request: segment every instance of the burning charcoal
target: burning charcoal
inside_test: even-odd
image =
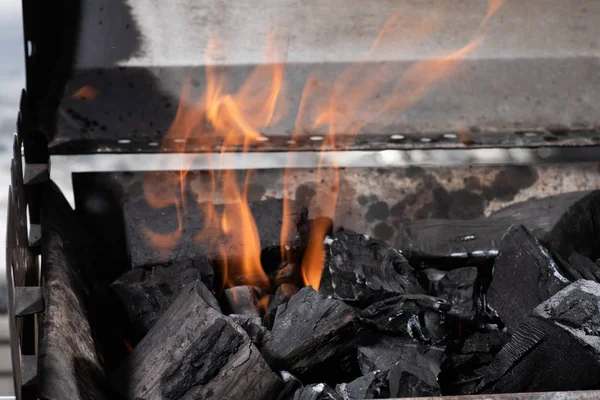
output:
[[[452,306],[448,302],[442,299],[425,295],[402,295],[377,302],[362,311],[359,318],[366,324],[375,327],[380,331],[398,334],[407,334],[411,337],[420,340],[438,342],[442,340],[445,336],[443,317],[440,313],[448,310]]]
[[[464,339],[451,341],[448,343],[446,355],[441,366],[441,371],[438,378],[442,390],[445,394],[462,395],[472,393],[474,389],[481,380],[482,376],[474,372],[479,369],[489,365],[493,358],[509,339],[508,334],[498,330],[487,332],[476,332]]]
[[[160,209],[151,208],[148,204],[141,189],[130,188],[130,194],[124,208],[125,222],[132,265],[134,267],[161,264],[204,257],[208,254],[211,259],[219,259],[220,255],[209,252],[213,248],[208,241],[199,241],[196,236],[198,232],[207,227],[202,205],[198,205],[192,200],[188,201],[181,229],[179,225],[176,210]],[[283,199],[270,199],[264,201],[250,202],[249,207],[255,221],[260,241],[261,248],[278,247],[280,243],[282,223],[284,216]],[[300,237],[299,228],[307,223],[307,211],[305,207],[293,201],[289,201],[286,218],[291,220],[291,231],[289,235],[290,243]],[[205,235],[225,246],[230,266],[232,261],[240,260],[247,249],[242,243],[233,243],[227,235],[222,235],[215,229],[215,233]],[[150,232],[168,233],[180,231],[180,236],[172,251],[157,247],[151,239]],[[223,212],[224,205],[215,205],[216,211],[219,215]]]
[[[587,257],[594,259],[600,256],[600,235],[597,228],[600,224],[600,191],[593,191],[570,206],[561,218],[556,222],[545,236],[542,241],[546,245],[548,249],[558,254],[564,258],[568,258],[574,250],[575,251]]]
[[[248,316],[242,315],[232,314],[228,316],[243,329],[248,335],[253,343],[259,347],[262,343],[264,338],[268,331],[266,327],[262,323],[262,319],[258,316]]]
[[[532,199],[506,207],[486,217],[470,220],[429,219],[407,222],[401,225],[393,244],[407,257],[413,266],[418,267],[416,261],[424,259],[432,260],[436,259],[445,260],[443,264],[453,268],[475,258],[493,258],[497,253],[500,239],[510,226],[516,224],[521,224],[528,228],[538,240],[544,240],[554,228],[560,226],[559,221],[577,203],[590,195],[591,191],[580,191],[537,199]],[[571,249],[565,257],[571,254]],[[555,240],[557,244],[562,240]]]
[[[225,297],[232,313],[232,314],[236,314],[251,317],[259,317],[260,315],[258,308],[258,300],[262,297],[259,289],[251,286],[236,286],[231,288],[225,289]]]
[[[325,361],[343,356],[351,348],[356,332],[356,324],[357,318],[353,309],[339,300],[325,299],[310,287],[305,287],[292,297],[288,304],[279,306],[272,330],[272,337],[267,339],[260,350],[272,367],[287,370],[295,374],[303,375]]]
[[[401,294],[415,294],[424,292],[417,282],[414,270],[397,250],[383,243],[373,240],[366,236],[349,231],[343,231],[335,234],[330,249],[331,257],[328,264],[331,275],[334,297],[346,301],[355,302],[362,306],[366,306],[377,300]]]
[[[387,372],[373,371],[348,383],[344,383],[336,385],[336,390],[342,397],[345,400],[371,399],[386,398],[390,397],[388,381],[387,376]]]
[[[115,293],[123,307],[132,330],[132,340],[136,342],[142,339],[176,298],[184,287],[202,278],[202,270],[189,262],[185,262],[166,267],[157,266],[150,270],[138,269],[130,271],[119,278],[111,286],[111,291]],[[203,299],[214,308],[220,311],[219,305],[211,292],[202,283]]]
[[[487,368],[477,371],[484,377],[477,390],[480,393],[543,392],[549,391],[582,390],[597,387],[600,383],[600,343],[597,339],[600,335],[600,311],[598,307],[600,300],[600,283],[584,280],[580,280],[563,289],[534,309],[532,315],[525,320],[509,341],[500,351]]]
[[[293,400],[345,400],[337,394],[336,391],[327,385],[322,383],[318,384],[314,384],[308,385],[303,388],[296,391],[294,395]]]
[[[487,298],[491,307],[495,309],[509,331],[514,331],[536,306],[566,286],[570,282],[559,271],[557,266],[545,248],[522,226],[512,226],[502,238],[499,248],[499,254],[494,264],[493,279],[487,293]]]
[[[201,293],[201,282],[186,287],[153,328],[114,373],[112,377],[113,386],[124,396],[131,399],[148,398],[174,399],[185,398],[217,399],[234,398],[262,399],[277,393],[280,380],[270,369],[244,331],[230,319],[221,314],[205,302]]]
[[[390,393],[390,397],[398,398],[409,397],[414,397],[437,396],[441,395],[440,389],[437,383],[433,386],[421,380],[417,377],[404,370],[399,366],[396,368],[392,368],[388,373],[388,377]]]
[[[278,287],[276,292],[269,304],[268,309],[268,313],[270,321],[274,321],[275,319],[278,307],[283,304],[287,304],[291,297],[297,293],[298,289],[295,285],[287,284],[283,284]]]
[[[582,275],[584,279],[600,282],[600,267],[595,263],[588,258],[574,251],[569,258],[570,264]]]
[[[366,344],[362,344],[358,346],[358,359],[361,370],[364,374],[376,371],[387,371],[398,365],[402,365],[405,370],[418,377],[422,380],[433,386],[437,385],[437,377],[440,371],[440,366],[444,351],[444,347],[425,345],[408,338],[392,337],[380,334],[370,334],[366,336],[370,343]]]

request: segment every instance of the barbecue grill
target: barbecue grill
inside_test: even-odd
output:
[[[234,170],[233,179],[244,183],[244,197],[257,202],[287,198],[306,205],[312,221],[324,215],[333,219],[333,228],[341,226],[384,241],[401,250],[410,263],[451,259],[457,266],[494,264],[502,235],[512,224],[548,218],[555,208],[529,207],[526,215],[506,213],[505,207],[532,199],[580,193],[564,200],[569,205],[600,185],[600,175],[594,146],[600,145],[599,4],[593,0],[484,2],[465,0],[452,2],[384,1],[375,7],[354,1],[201,2],[79,1],[50,2],[23,0],[26,87],[21,96],[9,192],[7,259],[12,354],[16,399],[107,399],[114,393],[107,375],[123,360],[132,341],[102,309],[112,306],[101,286],[132,269],[176,263],[179,259],[156,243],[178,228],[150,212],[147,183],[159,193],[168,193],[174,182],[183,182],[195,198],[222,204],[226,198],[226,185],[207,191],[215,172]],[[253,141],[229,141],[218,134],[217,120],[187,120],[193,101],[222,78],[240,98],[271,104],[263,88],[273,89],[278,64],[284,66],[285,88],[276,98],[291,112],[252,127]],[[478,395],[483,399],[590,399],[600,397],[598,390],[589,391]],[[339,92],[338,110],[327,109],[328,125],[301,118],[302,99],[323,105]],[[111,155],[118,167],[88,169],[76,167],[80,156]],[[337,181],[333,215],[320,185]],[[482,219],[490,220],[497,211],[494,234],[478,230]],[[139,227],[143,223],[160,234],[151,241]],[[59,165],[73,173],[71,182],[61,182]],[[74,211],[63,195],[71,186],[74,196]],[[461,233],[465,239],[448,244],[447,237]],[[193,248],[191,236],[185,244],[190,252],[212,251]],[[202,131],[203,135],[190,134],[187,123]],[[249,114],[260,120],[263,111],[253,109]],[[353,90],[359,86],[369,94],[365,97]],[[402,100],[381,103],[396,94]],[[279,231],[271,237],[279,243]]]

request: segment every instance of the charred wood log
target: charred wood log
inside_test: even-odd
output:
[[[356,335],[357,317],[353,309],[339,300],[323,298],[309,286],[304,288],[291,298],[288,303],[279,306],[270,337],[266,338],[261,350],[267,361],[275,368],[284,369],[301,376],[306,374],[318,366],[323,366],[329,360],[339,359],[346,356],[353,344]]]
[[[224,316],[207,304],[202,295],[203,287],[198,283],[186,287],[153,328],[114,373],[112,377],[113,387],[129,399],[146,398],[169,399],[213,399],[232,398],[265,399],[277,392],[280,380],[270,369],[244,331],[230,319]]]
[[[433,386],[437,386],[437,377],[440,371],[440,367],[445,347],[432,345],[426,345],[405,337],[395,337],[379,334],[368,334],[364,335],[368,342],[359,344],[358,349],[358,359],[361,370],[364,374],[376,371],[387,371],[393,368],[397,369],[401,368],[422,380]]]
[[[136,343],[146,335],[177,297],[184,287],[203,278],[203,271],[210,266],[199,268],[197,263],[187,261],[166,267],[158,266],[149,270],[141,269],[132,270],[122,276],[111,285],[111,290],[117,297],[123,307],[129,323],[131,339]],[[208,288],[203,284],[198,286],[202,289],[202,294],[205,301],[214,308],[220,311],[218,303]]]
[[[450,309],[451,304],[442,299],[425,295],[402,295],[383,300],[375,303],[363,310],[360,314],[361,321],[367,325],[375,328],[381,332],[386,332],[395,334],[406,335],[418,340],[429,342],[439,343],[445,338],[444,313]]]
[[[381,242],[373,240],[366,236],[349,231],[342,231],[335,234],[330,247],[331,256],[328,265],[333,287],[333,297],[342,300],[355,303],[360,306],[366,306],[374,302],[385,298],[403,294],[416,294],[424,292],[418,283],[414,270],[403,256],[395,249]]]
[[[487,292],[487,298],[491,307],[495,309],[509,331],[514,331],[536,306],[550,297],[569,284],[569,280],[565,278],[548,252],[523,226],[512,226],[502,238],[499,249],[499,253],[494,265],[493,280]]]
[[[100,400],[109,395],[106,390],[105,377],[101,355],[97,350],[96,336],[89,313],[90,298],[93,292],[87,283],[89,278],[96,278],[93,261],[96,259],[89,257],[90,248],[84,230],[77,222],[76,216],[54,183],[48,183],[43,191],[42,214],[42,234],[44,238],[41,246],[44,289],[45,311],[41,315],[39,354],[39,370],[38,393],[39,397],[49,399]]]
[[[549,249],[554,250],[561,242],[571,223],[577,224],[577,221],[566,221],[575,209],[581,215],[581,210],[590,207],[590,200],[599,196],[600,192],[580,191],[537,199],[532,199],[509,206],[492,214],[488,217],[471,220],[428,219],[404,223],[400,228],[394,246],[402,251],[414,267],[418,267],[418,262],[425,260],[445,260],[448,267],[463,266],[475,259],[484,258],[492,258],[496,255],[501,238],[510,226],[516,224],[523,225],[532,232],[533,236],[545,243],[549,240],[552,244]],[[573,250],[572,247],[563,258],[567,258]],[[593,234],[587,227],[587,233]],[[586,219],[585,226],[590,226]],[[588,211],[586,218],[591,216]]]
[[[600,335],[600,313],[598,306],[600,299],[600,284],[585,280],[580,280],[563,289],[534,309],[532,314],[515,333],[510,340],[500,351],[488,367],[478,372],[484,377],[476,391],[480,393],[495,393],[576,390],[598,387],[600,383],[600,345],[598,339]]]

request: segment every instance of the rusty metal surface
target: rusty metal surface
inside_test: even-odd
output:
[[[161,143],[174,117],[184,79],[192,79],[193,91],[202,92],[206,86],[205,65],[213,63],[216,70],[224,71],[233,92],[260,65],[266,31],[265,16],[303,22],[287,24],[289,37],[277,35],[275,43],[284,46],[286,90],[283,95],[289,106],[288,116],[262,132],[271,139],[255,147],[262,151],[286,150],[296,123],[296,114],[306,80],[315,75],[331,84],[354,64],[364,60],[364,52],[388,17],[397,9],[398,3],[389,0],[369,10],[359,1],[338,0],[326,4],[316,0],[300,3],[284,0],[255,4],[250,0],[193,3],[183,0],[167,8],[159,2],[149,7],[141,0],[107,1],[86,0],[78,2],[27,2],[24,11],[28,102],[32,110],[35,131],[45,134],[53,154],[109,152],[168,152],[178,150],[177,142]],[[598,45],[596,41],[598,5],[594,0],[575,0],[567,8],[562,0],[505,1],[480,48],[464,60],[452,74],[429,86],[410,107],[384,115],[368,100],[359,114],[345,104],[336,111],[349,127],[359,122],[363,127],[351,149],[496,147],[515,146],[577,146],[599,144]],[[431,38],[417,46],[411,41],[419,32],[401,32],[379,57],[361,64],[366,76],[377,76],[379,71],[397,71],[400,76],[417,62],[464,47],[485,15],[485,5],[477,0],[459,0],[444,8],[444,2],[422,2],[410,0],[401,27],[440,9],[459,23],[431,30]],[[205,55],[207,32],[221,32],[234,46],[232,52],[207,61]],[[299,132],[297,150],[313,150],[319,147],[309,137],[325,133],[309,123]],[[187,152],[219,151],[190,141]],[[84,86],[92,87],[94,95],[72,97]],[[526,24],[520,23],[523,13],[539,15]],[[392,83],[379,89],[374,97],[385,95]],[[353,133],[337,127],[337,137]],[[60,20],[45,18],[50,12],[60,16]],[[211,12],[219,13],[219,18],[205,18]],[[373,117],[363,121],[364,112]],[[235,46],[236,40],[243,40],[243,45]]]
[[[442,166],[387,168],[345,168],[340,171],[340,186],[335,219],[336,226],[351,229],[371,235],[379,239],[393,241],[399,225],[405,221],[428,218],[469,219],[479,218],[508,205],[535,197],[543,197],[567,192],[600,188],[600,167],[598,163],[558,164],[532,166],[480,166],[446,167]],[[295,169],[290,171],[288,185],[284,190],[284,170],[273,169],[254,171],[249,176],[248,196],[252,200],[286,197],[300,202],[308,206],[311,218],[318,217],[327,205],[327,199],[316,194],[331,192],[332,170],[325,170],[318,178],[316,169]],[[145,176],[143,172],[78,173],[78,181],[96,180],[96,185],[115,185],[120,196],[144,196],[140,188]],[[212,200],[219,203],[223,199],[218,191],[213,198],[208,199],[202,191],[210,176],[197,171],[191,171],[187,174],[188,188],[199,201]],[[75,197],[81,197],[77,204],[86,204],[86,196],[93,196],[95,191],[74,187]],[[151,172],[162,176],[166,180],[177,181],[179,175],[175,172]],[[246,178],[246,171],[238,171],[240,182]],[[91,198],[90,207],[94,204]]]

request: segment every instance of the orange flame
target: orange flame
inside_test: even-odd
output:
[[[299,136],[311,132],[320,143],[321,156],[317,171],[317,191],[311,211],[317,217],[312,225],[306,250],[301,266],[304,283],[319,289],[323,266],[324,239],[335,216],[340,182],[338,163],[331,153],[327,154],[329,163],[325,165],[325,154],[331,150],[346,150],[367,124],[385,115],[397,115],[418,101],[435,83],[454,72],[460,64],[460,60],[477,49],[483,41],[488,28],[488,22],[500,8],[503,0],[490,0],[486,14],[471,40],[462,48],[413,63],[405,70],[394,69],[390,63],[377,61],[399,34],[400,17],[405,10],[401,9],[389,19],[361,61],[347,68],[331,83],[313,73],[307,81],[302,92],[289,150],[294,151]],[[177,152],[185,152],[189,140],[198,141],[212,148],[220,147],[220,152],[248,151],[251,144],[266,139],[262,132],[278,123],[285,115],[284,70],[270,31],[267,38],[266,63],[257,66],[237,90],[230,90],[225,70],[210,62],[211,55],[220,47],[216,38],[209,41],[206,52],[209,59],[206,65],[204,91],[194,99],[189,81],[184,84],[177,113],[164,141],[175,144]],[[150,174],[144,187],[148,204],[156,208],[175,207],[178,228],[173,233],[161,234],[145,229],[155,246],[173,252],[187,228],[196,229],[194,241],[206,243],[218,253],[225,287],[243,284],[264,287],[270,284],[260,262],[261,245],[257,227],[249,205],[246,190],[251,172],[241,182],[232,170],[222,170],[222,165],[209,172],[210,182],[195,194],[204,216],[204,227],[185,227],[187,207],[186,178],[189,168],[182,168],[178,176],[172,176],[172,182],[163,182],[171,191],[159,191]],[[292,224],[289,199],[284,199],[281,239],[281,251],[284,262],[289,252],[284,248],[289,243]],[[421,29],[410,38],[416,43],[425,40],[438,25],[440,14],[433,13],[420,22]],[[289,165],[284,176],[284,194],[291,186]],[[213,204],[221,194],[223,206]]]
[[[91,86],[87,85],[85,85],[76,91],[72,96],[72,98],[80,100],[92,100],[99,94],[99,90]]]

